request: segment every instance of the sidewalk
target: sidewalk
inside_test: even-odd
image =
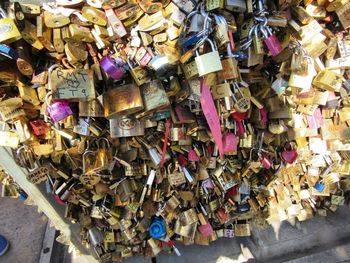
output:
[[[44,238],[47,221],[46,217],[38,213],[36,206],[26,206],[20,199],[0,198],[0,234],[4,235],[10,242],[10,249],[4,256],[0,257],[0,263],[38,263],[42,247],[43,238]]]

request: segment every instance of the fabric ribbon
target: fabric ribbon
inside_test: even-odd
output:
[[[164,141],[162,152],[160,167],[163,168],[164,164],[165,157],[168,141],[169,134],[171,122],[171,121],[169,117],[166,121],[166,127]]]
[[[216,107],[215,106],[213,98],[208,86],[204,83],[204,79],[202,77],[200,83],[201,91],[201,106],[206,119],[215,142],[218,147],[218,148],[221,160],[222,159],[224,154],[223,147],[222,136],[220,122]]]

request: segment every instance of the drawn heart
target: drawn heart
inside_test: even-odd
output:
[[[282,157],[287,163],[292,164],[295,162],[298,156],[298,152],[297,154],[296,150],[293,150],[287,151],[286,150],[282,152]]]

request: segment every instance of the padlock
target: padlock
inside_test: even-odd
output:
[[[137,140],[138,141],[146,147],[148,151],[150,157],[152,161],[155,166],[158,166],[161,162],[162,157],[158,150],[154,147],[153,147],[149,144],[143,139],[139,137]],[[171,158],[169,154],[166,151],[164,159],[165,163],[166,162]]]
[[[53,64],[48,70],[48,86],[52,93],[52,99],[67,99],[90,100],[95,98],[95,88],[92,71],[83,69],[77,69],[71,70],[63,69],[57,64]]]
[[[248,111],[251,106],[251,104],[250,100],[242,91],[242,90],[237,83],[233,83],[233,93],[232,97],[234,101],[234,105],[235,109],[239,112],[244,112]]]
[[[267,27],[261,26],[260,29],[264,37],[264,42],[268,48],[272,55],[272,56],[276,56],[280,54],[283,50],[283,49],[279,40],[276,35],[272,33],[270,29]]]
[[[56,101],[51,104],[50,103],[48,98],[52,96],[52,92],[48,92],[45,98],[46,108],[46,109],[50,116],[53,121],[54,122],[58,122],[64,119],[73,114],[68,102],[64,100],[60,100]]]
[[[204,22],[205,18],[202,14],[197,11],[192,12],[194,13],[188,15],[187,18],[188,19],[190,19],[190,25],[188,29],[188,32],[196,32],[196,33],[201,31],[204,27]]]
[[[342,77],[341,75],[330,70],[325,69],[319,72],[315,78],[313,79],[312,84],[317,87],[324,90],[335,91],[339,91],[342,84]]]
[[[212,11],[216,9],[223,9],[224,7],[224,0],[209,0],[207,1],[206,2],[206,10],[208,11]]]
[[[91,171],[93,173],[97,173],[103,170],[107,169],[109,164],[112,159],[112,155],[109,142],[108,139],[104,138],[99,138],[96,142],[98,146],[95,158],[96,158]],[[105,142],[105,144],[104,145],[100,142]]]
[[[144,122],[143,120],[139,120],[131,116],[118,116],[118,117],[111,119],[110,120],[110,130],[111,138],[128,137],[139,136],[143,136],[145,133]]]
[[[298,154],[296,150],[294,148],[292,143],[289,143],[289,145],[285,146],[283,152],[282,151],[281,155],[283,159],[283,160],[290,164],[293,164],[296,160],[298,156]]]
[[[34,132],[34,134],[38,136],[46,134],[49,130],[45,121],[40,119],[34,121],[30,121],[30,125],[32,128]]]
[[[255,26],[254,30],[253,41],[253,45],[255,53],[259,55],[265,54],[264,46],[263,41],[261,36],[259,36],[259,27],[257,26]]]
[[[18,40],[22,38],[21,34],[18,29],[13,19],[9,17],[5,10],[2,8],[0,8],[0,33],[1,37],[0,38],[0,42],[8,44]]]
[[[102,11],[93,7],[85,6],[82,9],[82,15],[88,20],[92,23],[95,24],[102,26],[106,26],[107,25],[107,21],[106,14]]]
[[[100,62],[101,66],[108,75],[115,80],[119,80],[122,79],[126,72],[126,71],[123,66],[125,66],[124,65],[123,61],[119,58],[115,59],[110,56],[111,55],[107,55],[103,57]]]
[[[144,104],[144,112],[141,113],[135,116],[139,118],[148,114],[154,111],[155,110],[159,110],[165,108],[170,105],[170,102],[168,97],[167,97],[161,80],[157,79],[155,79],[148,83],[144,84],[141,88],[141,92]]]
[[[130,70],[131,75],[133,78],[137,86],[140,86],[147,82],[149,80],[149,76],[147,70],[144,68],[140,66],[135,66],[137,67],[132,66],[130,62],[128,60],[128,63]]]
[[[223,69],[218,51],[216,49],[213,42],[207,38],[206,42],[209,42],[212,51],[208,53],[200,55],[199,54],[197,50],[195,59],[198,70],[199,76],[201,77],[205,75],[210,73],[219,71]]]
[[[153,71],[154,69],[157,78],[160,79],[168,78],[174,75],[175,75],[176,69],[176,67],[175,66],[170,64],[168,57],[164,55],[159,55],[154,57],[153,57],[149,63],[148,62],[148,67],[150,67]]]
[[[47,180],[49,172],[49,170],[47,167],[43,167],[41,166],[32,149],[27,146],[21,146],[16,152],[16,154],[19,159],[21,166],[27,169],[28,173],[27,177],[28,181],[29,181],[34,184],[39,184]]]
[[[227,45],[227,49],[228,57],[225,59],[221,60],[221,63],[223,68],[222,70],[218,72],[218,79],[223,80],[236,80],[240,79],[239,67],[238,66],[238,61],[233,57],[232,52],[231,45],[229,44]]]
[[[134,84],[127,84],[129,85],[124,85],[116,88],[110,89],[104,94],[104,98],[103,102],[104,104],[105,116],[110,119],[111,119],[119,115],[119,116],[131,114],[141,111],[144,107],[139,87]]]

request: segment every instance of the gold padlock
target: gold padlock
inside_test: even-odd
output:
[[[105,114],[106,118],[112,119],[116,116],[126,115],[135,113],[141,111],[144,107],[139,87],[134,84],[127,84],[129,85],[124,85],[117,88],[110,89],[105,93],[104,98],[104,104]]]
[[[18,29],[13,19],[9,17],[4,9],[0,8],[0,43],[3,43],[8,44],[18,40],[22,38],[21,34]]]
[[[47,28],[59,28],[69,24],[70,22],[70,21],[69,17],[59,14],[54,14],[47,11],[44,11],[44,15],[43,13],[44,18],[44,22]]]
[[[102,26],[106,26],[107,25],[107,21],[106,14],[102,11],[90,6],[84,6],[82,10],[82,15],[92,23],[95,24]]]
[[[342,84],[342,75],[341,75],[330,70],[324,70],[320,72],[319,72],[317,76],[314,79],[312,83],[313,83],[313,85],[321,89],[326,90],[333,91],[337,91],[337,93],[340,89]]]
[[[48,88],[52,91],[54,99],[67,99],[86,100],[90,100],[95,98],[95,88],[93,76],[93,72],[91,70],[79,69],[63,69],[57,64],[55,64],[49,68],[48,73]]]

